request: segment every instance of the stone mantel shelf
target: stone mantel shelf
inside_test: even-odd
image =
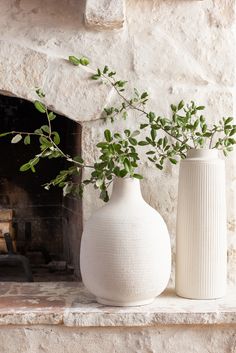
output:
[[[126,308],[110,307],[104,306],[96,303],[93,296],[87,292],[81,283],[75,282],[31,283],[8,283],[0,282],[0,325],[62,325],[70,327],[100,327],[144,326],[165,325],[188,324],[192,325],[197,324],[236,324],[236,288],[230,290],[226,298],[215,300],[203,300],[199,301],[180,298],[175,295],[173,290],[170,289],[156,299],[154,303],[147,306]]]

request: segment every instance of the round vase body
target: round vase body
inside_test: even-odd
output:
[[[224,161],[218,158],[218,150],[200,150],[190,150],[185,160],[181,161],[180,168],[178,198],[177,229],[176,258],[176,293],[180,296],[193,299],[212,299],[219,298],[225,295],[226,291],[227,273],[227,234],[225,184],[225,168]]]
[[[171,268],[171,253],[169,235],[166,225],[161,216],[150,206],[144,201],[141,194],[139,181],[135,179],[117,179],[114,182],[112,195],[110,201],[104,206],[93,214],[86,224],[83,233],[81,245],[81,273],[84,284],[91,293],[95,295],[99,303],[117,306],[131,306],[148,304],[166,288],[169,279]]]

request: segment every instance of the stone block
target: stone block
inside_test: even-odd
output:
[[[16,96],[22,98],[32,101],[38,98],[35,92],[35,87],[40,87],[44,90],[46,95],[45,102],[52,110],[68,117],[73,120],[82,122],[99,118],[102,110],[110,96],[112,90],[109,86],[90,80],[92,73],[88,68],[81,66],[77,68],[73,66],[65,59],[48,54],[45,54],[26,47],[0,40],[0,92],[8,92],[8,95]]]
[[[125,7],[124,0],[99,0],[101,1],[93,0],[87,0],[86,3],[85,13],[84,17],[86,26],[97,30],[99,30],[110,29],[108,30],[122,28],[124,23],[125,17]]]

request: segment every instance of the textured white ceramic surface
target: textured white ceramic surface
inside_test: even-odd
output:
[[[177,221],[176,268],[176,290],[177,294],[183,297],[195,299],[212,299],[221,297],[226,294],[227,262],[227,238],[226,215],[225,184],[225,170],[224,161],[218,158],[218,150],[205,150],[190,150],[186,159],[181,162],[180,166]]]
[[[165,222],[157,212],[143,200],[138,179],[115,179],[110,202],[94,213],[85,226],[81,246],[81,272],[83,281],[88,290],[96,296],[98,302],[109,305],[124,306],[131,306],[148,304],[166,288],[169,279],[171,268],[171,254],[169,234]]]

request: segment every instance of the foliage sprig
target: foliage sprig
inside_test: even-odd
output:
[[[107,128],[104,132],[104,139],[96,145],[99,153],[98,159],[91,165],[87,164],[80,155],[71,156],[64,152],[60,147],[61,138],[59,132],[53,129],[53,121],[56,117],[55,112],[49,111],[43,100],[46,96],[39,87],[36,91],[38,98],[34,103],[36,109],[46,117],[46,123],[32,132],[13,131],[0,133],[0,137],[13,135],[11,142],[15,144],[21,141],[26,145],[31,145],[31,138],[37,138],[39,145],[39,152],[19,168],[23,172],[30,170],[35,174],[37,164],[43,159],[63,158],[67,164],[63,170],[43,186],[48,190],[53,186],[57,186],[63,189],[63,195],[71,194],[75,196],[82,196],[85,187],[91,184],[100,191],[100,198],[105,201],[109,199],[107,190],[115,177],[123,178],[128,177],[142,179],[142,175],[136,172],[140,159],[137,148],[145,148],[147,159],[159,169],[163,169],[165,162],[176,164],[178,160],[186,158],[187,151],[192,148],[210,148],[222,150],[225,156],[232,151],[236,141],[234,137],[236,133],[236,127],[231,116],[223,118],[211,126],[207,122],[203,112],[206,107],[197,105],[192,101],[187,105],[182,100],[176,105],[170,105],[171,112],[170,117],[163,117],[147,109],[149,95],[147,91],[140,92],[134,87],[132,97],[126,97],[126,88],[129,81],[117,79],[117,73],[106,65],[103,69],[95,69],[90,79],[111,85],[120,99],[118,106],[106,106],[103,113],[103,118],[112,122],[116,119],[127,119],[130,111],[138,113],[138,128],[134,131],[126,129],[122,132],[113,133]],[[77,67],[89,65],[89,60],[85,57],[69,56],[69,62]],[[91,170],[88,179],[83,180],[82,173],[84,169]],[[145,133],[140,135],[142,129]]]
[[[198,106],[192,101],[186,105],[182,99],[177,105],[171,104],[171,117],[158,116],[154,112],[146,110],[146,105],[149,99],[149,94],[145,91],[141,93],[134,87],[134,95],[129,99],[125,94],[126,88],[128,81],[117,79],[116,72],[112,70],[106,65],[103,69],[97,69],[96,73],[90,77],[94,80],[101,80],[114,88],[122,102],[119,107],[110,106],[104,109],[104,120],[110,119],[113,123],[116,117],[126,119],[130,110],[138,113],[138,118],[147,120],[139,123],[139,129],[149,129],[146,138],[138,143],[141,146],[147,146],[151,148],[146,153],[149,160],[155,164],[158,169],[163,169],[163,163],[167,160],[174,164],[178,163],[176,158],[185,158],[188,150],[194,148],[210,148],[222,150],[225,156],[232,151],[236,141],[234,137],[236,133],[236,126],[233,122],[233,117],[226,117],[219,120],[211,126],[207,122],[203,112],[206,108],[200,105]],[[158,130],[164,133],[164,137],[160,136]]]

